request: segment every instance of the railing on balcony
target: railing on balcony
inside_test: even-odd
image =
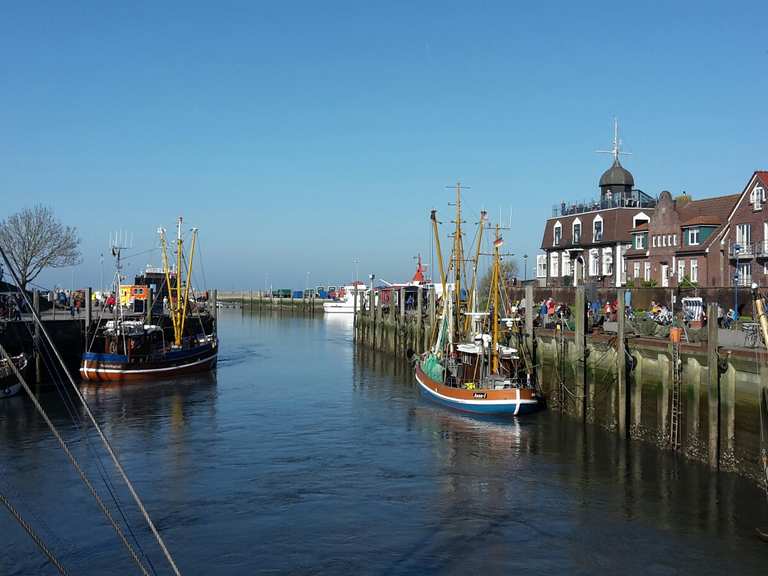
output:
[[[621,196],[617,194],[610,199],[600,199],[591,201],[579,202],[567,204],[563,202],[559,205],[553,206],[553,217],[571,215],[611,208],[627,207],[632,208],[654,208],[657,203],[657,199],[639,190],[633,190],[630,196]]]
[[[766,242],[745,243],[735,242],[729,246],[728,253],[731,258],[753,258],[757,255],[762,255],[766,253]]]

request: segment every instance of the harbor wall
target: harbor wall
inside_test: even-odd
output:
[[[704,341],[674,344],[669,340],[625,334],[623,322],[619,322],[619,334],[586,333],[586,321],[576,321],[576,330],[534,328],[530,313],[525,320],[525,335],[533,352],[538,384],[546,395],[548,409],[603,428],[624,439],[643,441],[722,470],[732,471],[762,482],[764,478],[760,460],[760,390],[768,384],[767,354],[764,347],[729,349],[718,345],[717,326],[713,322]],[[404,313],[396,306],[361,311],[355,317],[355,337],[358,344],[372,349],[404,356],[425,351],[432,340],[436,323],[434,294],[430,293],[425,304],[416,311]],[[572,299],[577,308],[587,300],[583,289],[574,289]],[[614,295],[623,307],[623,292],[613,291]]]

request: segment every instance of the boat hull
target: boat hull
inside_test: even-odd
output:
[[[133,361],[122,355],[89,353],[84,354],[80,370],[81,377],[85,380],[113,382],[143,380],[155,378],[169,378],[177,375],[211,370],[215,367],[217,360],[218,347],[214,345],[205,345],[190,350],[170,352],[163,357],[145,362]]]
[[[19,393],[21,388],[21,384],[17,382],[13,383],[0,382],[0,399],[8,398],[14,396]]]
[[[495,390],[477,389],[473,390],[446,386],[432,379],[417,364],[415,375],[421,391],[428,398],[444,406],[463,412],[486,415],[522,415],[534,412],[543,408],[543,400],[531,388],[513,388],[501,390]]]

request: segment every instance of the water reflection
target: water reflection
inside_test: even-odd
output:
[[[351,316],[306,317],[224,310],[220,315],[222,351],[217,372],[172,381],[112,386],[84,385],[83,391],[155,517],[185,573],[247,574],[258,573],[388,574],[545,573],[762,573],[768,548],[753,537],[753,529],[768,519],[764,496],[757,486],[733,475],[719,474],[641,444],[625,444],[613,435],[563,419],[552,410],[520,419],[481,418],[452,412],[421,398],[407,362],[353,345]],[[125,574],[132,569],[29,402],[20,397],[0,403],[0,489],[10,486],[21,501],[50,527],[65,565],[74,573]],[[0,561],[1,574],[45,573],[36,551],[16,525],[0,513],[0,530],[7,545]],[[93,473],[95,466],[54,391],[42,398],[57,424]],[[142,541],[159,562],[154,544],[140,531]]]

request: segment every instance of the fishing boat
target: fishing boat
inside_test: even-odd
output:
[[[197,239],[197,228],[191,229],[191,248],[189,260],[185,257],[182,230],[183,218],[177,219],[176,262],[173,268],[169,265],[166,232],[163,228],[158,229],[163,261],[163,280],[155,296],[150,295],[143,314],[131,314],[118,304],[112,318],[100,318],[96,328],[88,339],[88,347],[82,358],[80,372],[83,379],[97,381],[124,381],[160,377],[165,378],[186,373],[211,370],[217,363],[218,343],[215,318],[208,310],[205,302],[197,301],[191,288],[192,269]],[[116,293],[120,294],[122,246],[112,246],[117,264]],[[155,315],[153,303],[162,302],[162,310]]]
[[[355,306],[357,306],[357,311],[361,309],[365,294],[367,290],[366,286],[362,283],[352,283],[354,284],[342,287],[337,296],[333,301],[323,303],[323,310],[325,314],[336,313],[353,314],[355,311]]]
[[[474,275],[466,299],[462,298],[462,267],[464,260],[461,226],[461,185],[457,184],[457,212],[453,251],[449,268],[453,275],[453,281],[449,282],[444,273],[434,210],[432,217],[442,284],[445,288],[438,331],[433,346],[416,361],[415,376],[423,394],[431,400],[453,409],[470,413],[492,415],[524,415],[544,408],[544,398],[535,385],[535,375],[530,361],[521,345],[513,346],[515,335],[522,345],[519,318],[506,313],[510,307],[504,302],[506,295],[501,289],[501,248],[503,241],[497,224],[492,254],[493,260],[489,290],[487,311],[477,311],[477,280],[478,262],[481,255],[482,232],[478,234],[477,246],[472,264]],[[485,227],[486,215],[481,212],[480,231]]]
[[[9,363],[7,359],[3,358],[0,361],[0,399],[9,398],[19,393],[21,385],[12,366]],[[24,373],[28,365],[28,360],[26,355],[23,353],[9,358],[19,373]]]

